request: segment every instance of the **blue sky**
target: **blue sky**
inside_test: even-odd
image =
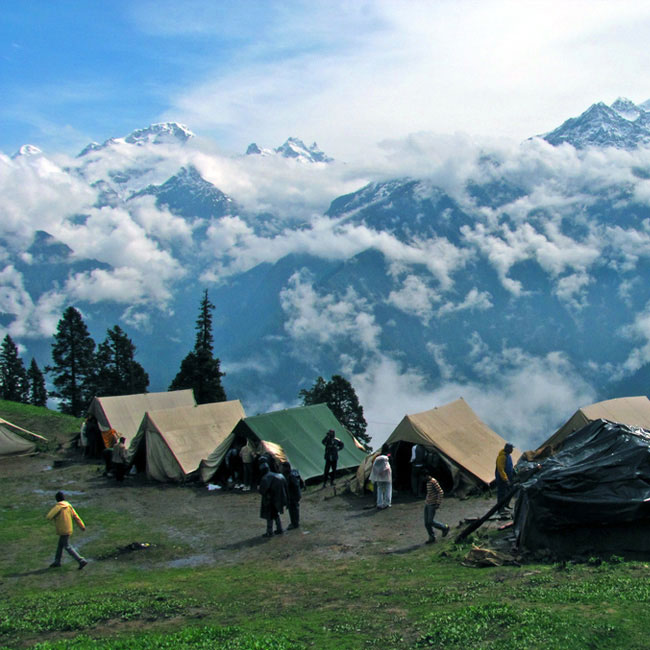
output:
[[[650,5],[626,0],[547,0],[520,2],[505,0],[469,0],[277,1],[157,1],[35,0],[3,3],[0,30],[0,151],[11,155],[21,144],[32,143],[47,152],[77,153],[86,143],[123,135],[157,121],[177,120],[225,151],[241,152],[252,140],[265,147],[277,146],[290,135],[317,142],[327,152],[344,159],[385,139],[406,137],[409,133],[427,131],[520,139],[549,130],[600,100],[610,103],[620,95],[639,103],[650,98]]]

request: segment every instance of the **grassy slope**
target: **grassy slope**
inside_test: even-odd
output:
[[[647,648],[646,624],[650,616],[650,570],[647,564],[617,561],[579,565],[542,565],[480,569],[463,567],[460,563],[468,547],[457,548],[449,541],[434,548],[423,546],[403,555],[373,555],[318,564],[317,555],[309,569],[292,567],[290,556],[280,563],[261,557],[254,565],[161,569],[167,559],[183,552],[163,532],[142,524],[141,536],[156,545],[150,550],[112,556],[112,549],[99,539],[94,543],[92,571],[78,572],[70,561],[60,570],[34,569],[34,557],[50,557],[52,538],[43,534],[43,513],[35,508],[19,481],[4,479],[0,464],[0,546],[0,646],[54,648],[253,648],[273,650],[285,648],[457,648]],[[79,421],[54,413],[0,403],[1,416],[42,434],[54,433],[60,442],[76,433]],[[100,511],[84,513],[112,539],[124,538],[125,519]]]

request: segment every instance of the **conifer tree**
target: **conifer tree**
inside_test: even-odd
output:
[[[366,434],[367,424],[363,414],[363,408],[360,404],[355,391],[349,381],[339,375],[333,375],[330,381],[326,382],[320,375],[311,389],[302,389],[299,394],[303,401],[303,405],[313,405],[325,402],[339,422],[358,440],[367,444],[370,443],[370,436]]]
[[[65,311],[57,326],[52,347],[52,355],[53,365],[46,367],[46,371],[54,375],[53,383],[56,390],[49,394],[60,399],[59,409],[63,412],[77,417],[81,416],[87,408],[95,392],[95,344],[79,311],[70,305]]]
[[[212,311],[215,307],[209,300],[208,293],[206,289],[200,304],[199,313],[196,323],[196,336],[194,349],[182,360],[180,369],[170,386],[168,390],[193,389],[196,402],[200,404],[226,401],[226,394],[220,379],[226,374],[220,371],[220,360],[214,356],[213,347],[212,322]]]
[[[22,359],[20,358],[17,347],[11,337],[7,334],[2,342],[0,350],[0,395],[3,399],[18,402],[26,403],[28,395],[28,387],[27,376]]]
[[[116,325],[112,328],[107,330],[107,337],[98,347],[95,359],[96,367],[96,394],[103,396],[127,395],[146,392],[149,384],[149,378],[143,367],[134,358],[136,347],[120,326]]]
[[[28,403],[38,406],[46,406],[48,394],[46,388],[44,376],[34,358],[33,357],[30,366],[27,372],[28,386]]]

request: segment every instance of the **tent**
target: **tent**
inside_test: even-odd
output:
[[[45,441],[46,438],[22,428],[6,420],[0,418],[0,458],[11,456],[27,455],[35,451],[36,446],[32,439],[35,438]],[[30,437],[30,439],[25,438]]]
[[[430,454],[429,464],[433,474],[447,493],[463,494],[475,488],[485,489],[494,479],[495,463],[498,453],[507,442],[481,421],[468,404],[461,398],[454,402],[419,413],[405,416],[390,435],[385,444],[392,445],[393,465],[393,482],[403,488],[410,487],[410,458],[413,444],[422,444]],[[517,460],[521,452],[515,448],[512,454],[513,463]]]
[[[133,438],[129,447],[129,457],[141,471],[146,469],[147,477],[160,481],[184,481],[198,471],[202,460],[208,456],[210,452],[232,438],[232,429],[246,415],[239,399],[195,406],[181,406],[174,408],[150,411],[145,413],[137,432]]]
[[[638,396],[634,397],[623,397],[600,402],[581,408],[575,412],[567,422],[563,425],[547,440],[535,450],[525,452],[524,457],[530,461],[545,458],[556,453],[562,446],[565,440],[570,434],[597,419],[602,419],[650,430],[650,400],[645,396]]]
[[[127,446],[136,434],[144,416],[144,412],[186,406],[196,406],[192,389],[185,390],[104,397],[94,397],[87,412],[96,416],[100,430],[114,429],[120,435],[125,437]]]
[[[514,525],[520,547],[528,550],[549,549],[562,554],[601,552],[649,552],[648,538],[650,534],[650,432],[643,429],[598,419],[566,436],[562,450],[540,462],[537,470],[528,480],[521,484],[515,507]]]
[[[238,424],[233,433],[237,438],[250,440],[254,443],[261,441],[273,443],[280,446],[293,468],[298,469],[304,481],[321,476],[324,469],[324,448],[322,441],[329,429],[333,429],[340,440],[345,444],[339,455],[338,469],[347,469],[356,467],[363,461],[365,454],[358,442],[338,421],[325,403],[317,405],[298,407],[245,418]],[[217,464],[214,457],[211,467],[202,472],[202,480],[207,482],[215,472],[227,449],[225,448]]]

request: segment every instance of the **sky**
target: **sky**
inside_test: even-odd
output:
[[[225,152],[241,153],[253,140],[263,147],[277,147],[290,135],[313,143],[339,160],[353,160],[383,141],[421,131],[520,140],[549,131],[597,101],[612,102],[621,95],[639,104],[650,98],[650,49],[650,4],[629,0],[429,0],[315,1],[207,0],[113,0],[109,3],[86,0],[3,2],[0,26],[0,151],[9,155],[28,142],[47,152],[76,153],[89,142],[122,136],[156,121],[178,121]]]

